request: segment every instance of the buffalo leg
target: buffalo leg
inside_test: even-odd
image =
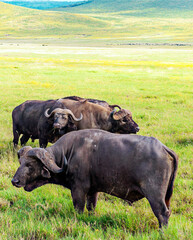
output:
[[[39,144],[40,148],[46,148],[47,147],[48,141],[45,139],[40,138],[39,140]]]
[[[87,207],[88,211],[91,211],[95,209],[96,207],[98,197],[98,193],[95,193],[91,195],[87,195]]]
[[[76,210],[80,213],[83,213],[84,211],[86,199],[86,195],[84,191],[81,189],[77,187],[77,188],[72,189],[71,193],[73,201],[73,203],[75,210]]]
[[[14,136],[13,141],[14,148],[17,148],[18,143],[19,139],[20,133],[19,134],[15,126],[13,126],[13,138]]]
[[[20,140],[22,146],[24,146],[27,142],[29,140],[30,136],[28,135],[23,134],[23,135]]]
[[[156,196],[155,199],[148,199],[149,202],[153,211],[159,222],[159,227],[162,228],[162,226],[166,226],[168,225],[168,221],[170,216],[170,211],[167,207],[163,198],[163,201],[161,198],[160,200],[156,199]]]

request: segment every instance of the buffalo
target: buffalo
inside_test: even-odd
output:
[[[120,109],[120,106],[116,105],[110,105],[105,101],[93,99],[86,99],[75,96],[70,96],[62,99],[42,101],[36,100],[29,100],[14,108],[12,113],[13,127],[13,143],[16,149],[21,134],[22,136],[20,140],[21,145],[25,145],[30,138],[34,141],[35,139],[39,139],[39,146],[45,148],[49,142],[53,143],[57,140],[64,134],[68,132],[81,129],[94,128],[106,130],[111,132],[128,133],[135,133],[139,131],[139,127],[133,120],[131,114],[128,110]],[[115,107],[118,107],[120,110],[116,112]],[[77,123],[81,121],[81,125]]]
[[[29,191],[48,183],[57,184],[61,185],[71,190],[74,208],[81,213],[84,211],[86,200],[88,212],[96,208],[98,192],[103,192],[123,199],[132,203],[145,197],[149,202],[154,213],[158,220],[160,228],[168,223],[169,217],[171,212],[170,207],[170,201],[173,191],[174,182],[177,170],[178,162],[178,158],[175,153],[155,138],[137,135],[114,134],[102,130],[88,129],[68,133],[63,136],[53,145],[45,149],[39,148],[24,147],[18,153],[20,165],[12,180],[12,184],[17,187],[24,187],[24,190]]]
[[[83,117],[81,121],[76,121],[75,123],[77,130],[88,129],[100,129],[105,130],[110,132],[126,134],[131,133],[136,133],[140,130],[137,124],[132,118],[132,115],[130,111],[125,109],[113,110],[108,106],[105,107],[100,104],[91,103],[86,99],[82,101],[78,101],[74,100],[67,98],[69,99],[59,99],[58,101],[68,109],[70,109],[76,116],[80,116],[82,114]],[[49,108],[45,111],[45,115],[48,119],[54,116],[58,128],[64,128],[66,125],[66,121],[62,118],[62,114],[64,110],[59,108],[55,109],[52,112]]]
[[[76,118],[75,115],[60,102],[56,100],[38,101],[40,100],[29,100],[14,108],[12,113],[13,127],[13,143],[15,148],[17,147],[20,135],[22,135],[21,140],[20,138],[21,145],[25,145],[30,137],[34,141],[35,139],[39,139],[39,143],[40,147],[46,147],[49,142],[53,143],[54,142],[65,133],[74,130],[76,130],[76,126],[74,125],[74,121],[80,121],[83,117]],[[49,119],[44,116],[44,113],[48,107],[51,111],[57,108],[63,109],[62,115],[63,119],[66,123],[64,128],[57,129],[53,126],[54,122],[54,118],[49,118]]]

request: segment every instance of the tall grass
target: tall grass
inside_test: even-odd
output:
[[[192,123],[193,115],[193,59],[192,49],[166,48],[73,48],[66,48],[61,46],[21,45],[4,45],[0,45],[0,183],[0,239],[181,239],[190,239],[193,234],[193,179],[193,159],[192,155],[193,135],[193,127]],[[77,214],[73,208],[70,191],[59,186],[47,185],[28,193],[21,189],[14,188],[11,184],[11,180],[19,164],[12,150],[12,128],[11,113],[14,107],[28,99],[54,99],[70,95],[96,98],[105,100],[112,104],[117,104],[132,111],[134,120],[140,125],[140,135],[155,136],[179,155],[179,167],[174,192],[171,203],[172,213],[169,222],[169,227],[162,232],[158,231],[158,223],[147,200],[143,199],[131,206],[119,199],[105,194],[100,194],[95,214],[88,214],[87,209],[83,215]],[[38,142],[33,143],[29,142],[33,147],[38,146]]]

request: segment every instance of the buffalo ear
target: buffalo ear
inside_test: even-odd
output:
[[[74,123],[73,119],[71,115],[68,115],[68,121],[67,125],[71,124],[75,124]]]
[[[110,116],[114,121],[114,114],[117,112],[115,108],[110,114]]]
[[[45,178],[51,178],[51,176],[49,170],[45,167],[43,165],[43,169],[41,171],[41,175]]]

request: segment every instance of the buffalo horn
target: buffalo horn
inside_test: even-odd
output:
[[[113,119],[115,120],[119,120],[123,118],[129,114],[130,113],[125,110],[126,109],[121,109],[117,112],[114,112],[113,115]]]
[[[26,147],[22,147],[17,153],[18,159],[24,155],[30,150],[33,148],[30,146],[24,146]]]
[[[63,109],[62,113],[63,112],[65,114],[71,115],[74,121],[78,121],[82,120],[83,116],[81,112],[80,117],[81,118],[76,118],[72,111],[68,109]]]
[[[60,112],[58,113],[63,113],[64,112],[65,114],[64,110],[66,109],[57,108],[53,110],[49,115],[48,112],[50,109],[49,108],[45,110],[47,111],[44,112],[44,114],[47,118],[51,117],[54,113]]]
[[[50,109],[49,108],[45,110],[47,111],[44,112],[45,117],[47,117],[48,118],[52,116],[52,114],[53,114],[58,111],[60,110],[61,112],[60,108],[57,108],[53,110],[49,115],[48,112]]]
[[[48,119],[52,114],[59,112],[60,113],[61,113],[69,115],[71,115],[74,121],[78,121],[82,120],[83,117],[81,113],[80,118],[76,118],[72,111],[68,109],[65,109],[57,108],[55,109],[49,114],[48,113],[49,109],[46,110],[44,114]]]
[[[53,157],[49,152],[44,149],[40,148],[35,148],[31,150],[27,153],[27,155],[28,157],[37,158],[45,165],[48,169],[49,170],[54,173],[59,173],[63,172],[63,168],[58,167],[55,162]]]

